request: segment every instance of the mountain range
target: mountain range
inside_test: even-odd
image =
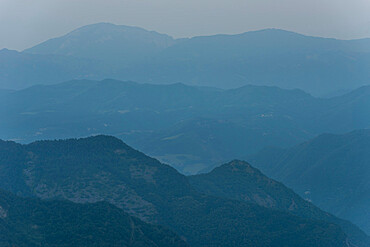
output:
[[[60,37],[53,38],[23,51],[0,50],[0,246],[12,247],[143,246],[165,246],[344,247],[370,247],[370,220],[370,39],[342,40],[308,36],[283,30],[269,29],[230,35],[224,34],[177,39],[168,35],[135,27],[105,23],[98,23],[78,28]]]
[[[288,149],[276,148],[267,148],[253,155],[248,156],[246,159],[253,164],[270,177],[282,182],[291,188],[304,198],[312,202],[321,208],[339,217],[350,220],[359,226],[368,233],[370,232],[370,226],[369,222],[370,214],[370,184],[369,180],[370,176],[370,130],[358,130],[350,133],[339,135],[325,134],[306,142]]]
[[[160,85],[142,84],[112,80],[94,81],[81,80],[46,86],[35,86],[27,89],[15,91],[7,90],[0,91],[0,137],[4,139],[17,140],[24,143],[42,139],[81,137],[97,134],[107,134],[115,136],[146,153],[172,165],[184,174],[192,174],[236,158],[242,158],[269,146],[288,147],[298,144],[325,132],[342,133],[370,127],[370,87],[363,87],[342,96],[325,99],[314,97],[300,90],[286,90],[274,87],[260,86],[246,86],[236,89],[225,90],[214,88],[187,86],[183,84]]]
[[[104,23],[99,23],[82,27],[60,37],[51,39],[21,52],[4,50],[0,51],[0,88],[18,89],[42,83],[47,84],[76,79],[90,79],[99,80],[107,78],[164,84],[179,82],[199,86],[210,86],[230,89],[250,84],[276,86],[289,89],[299,88],[315,95],[331,95],[369,84],[370,78],[370,39],[350,40],[340,40],[307,36],[283,30],[269,29],[233,35],[224,35],[204,36],[181,39],[175,39],[167,35],[134,27]]]
[[[192,246],[233,246],[237,245],[266,246],[369,246],[368,237],[356,227],[347,222],[348,228],[340,227],[334,222],[318,215],[316,217],[298,216],[284,210],[279,210],[269,207],[261,206],[254,202],[248,202],[209,195],[197,191],[187,177],[180,174],[174,169],[131,148],[117,138],[106,136],[96,136],[87,138],[52,141],[40,141],[25,145],[4,141],[0,141],[0,188],[13,192],[20,196],[38,197],[45,200],[66,199],[75,203],[99,203],[81,207],[96,207],[105,205],[97,202],[106,201],[147,222],[159,224],[169,228],[181,237]],[[308,212],[312,208],[326,217],[332,217],[306,202],[309,207],[299,209]],[[295,194],[280,185],[281,194],[289,194],[293,203]],[[297,199],[297,208],[301,207],[302,199]],[[257,180],[262,175],[256,173]],[[275,194],[275,198],[280,196]]]

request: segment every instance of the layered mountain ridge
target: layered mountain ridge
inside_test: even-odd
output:
[[[276,86],[289,89],[298,88],[317,95],[332,95],[344,90],[352,90],[360,86],[369,85],[370,77],[369,71],[370,59],[370,39],[354,40],[348,41],[306,36],[282,30],[269,29],[234,35],[220,35],[196,37],[176,40],[169,36],[140,28],[106,23],[99,23],[82,27],[60,37],[51,39],[10,57],[8,52],[0,51],[0,88],[20,89],[40,83],[51,84],[65,80],[80,79],[84,78],[98,80],[109,78],[154,83],[169,83],[182,82],[190,85],[234,88],[249,84]],[[76,71],[75,67],[84,68]],[[12,63],[7,62],[11,59]]]
[[[104,136],[89,137],[90,138],[55,141],[41,141],[32,143],[28,145],[22,145],[11,142],[1,142],[0,164],[1,174],[0,187],[21,195],[37,196],[46,199],[62,198],[81,203],[107,201],[144,220],[166,226],[185,239],[192,246],[204,246],[204,244],[216,246],[234,246],[238,244],[258,246],[278,246],[283,243],[287,246],[348,246],[348,240],[340,227],[332,223],[294,216],[289,213],[275,210],[236,200],[229,200],[217,197],[209,196],[199,193],[189,184],[188,179],[171,168],[131,148],[116,138]]]
[[[286,90],[275,87],[259,86],[245,86],[241,88],[227,90],[187,86],[183,84],[161,85],[141,84],[111,80],[95,81],[81,80],[46,86],[35,86],[21,91],[4,91],[0,101],[0,135],[2,139],[18,140],[25,143],[41,139],[50,139],[88,136],[96,134],[106,134],[118,137],[146,153],[172,165],[184,174],[193,174],[218,164],[256,152],[263,148],[270,146],[288,147],[298,144],[324,132],[343,133],[356,129],[369,128],[370,116],[368,109],[370,105],[370,87],[364,87],[339,97],[327,99],[316,98],[299,90]]]

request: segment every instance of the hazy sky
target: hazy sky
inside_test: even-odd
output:
[[[80,26],[100,22],[111,22],[116,24],[133,25],[179,37],[185,37],[223,33],[239,33],[252,30],[275,27],[312,35],[345,39],[370,37],[370,0],[103,0],[0,0],[0,49],[5,47],[11,49],[22,50],[50,38],[62,35]]]

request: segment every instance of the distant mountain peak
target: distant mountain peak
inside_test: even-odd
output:
[[[248,172],[248,173],[256,171],[258,169],[253,168],[249,163],[241,160],[234,160],[221,166],[220,168],[224,169],[228,169],[232,171],[233,172]],[[217,169],[216,167],[215,169]]]
[[[109,23],[97,23],[78,28],[62,36],[50,39],[35,46],[25,50],[25,52],[35,54],[49,54],[60,55],[84,58],[89,58],[115,65],[118,64],[142,61],[170,46],[175,42],[173,38],[168,35],[159,33],[154,31],[149,31],[142,28],[122,25],[117,25]]]
[[[253,33],[266,33],[277,34],[294,35],[301,36],[305,36],[305,35],[292,31],[287,30],[283,29],[273,28],[264,28],[266,29],[262,29],[253,31],[244,32],[243,34],[247,34],[248,33],[252,34]]]
[[[3,54],[15,54],[19,53],[19,52],[15,50],[11,50],[6,48],[4,48],[0,50],[0,53]]]
[[[99,22],[101,23],[96,23],[83,26],[76,29],[66,34],[66,36],[78,33],[85,32],[97,32],[96,35],[99,32],[116,31],[124,32],[125,31],[131,31],[146,32],[161,35],[166,36],[171,39],[173,38],[168,35],[159,33],[155,31],[150,31],[140,27],[135,26],[121,25],[105,22]]]

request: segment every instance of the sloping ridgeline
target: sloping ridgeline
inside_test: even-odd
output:
[[[305,246],[309,247],[316,246],[334,247],[347,246],[348,239],[340,227],[334,224],[316,220],[306,219],[283,212],[235,200],[228,200],[198,193],[191,186],[186,177],[178,173],[174,169],[131,148],[118,139],[106,136],[97,136],[83,139],[74,139],[59,141],[45,141],[35,142],[28,145],[22,145],[11,142],[0,142],[0,187],[20,195],[35,196],[45,199],[63,198],[74,202],[89,203],[105,200],[146,221],[163,225],[169,228],[182,237],[192,246]]]
[[[209,173],[190,176],[189,179],[190,183],[198,190],[204,193],[215,196],[237,200],[254,203],[269,208],[285,211],[297,216],[311,219],[322,220],[340,225],[344,231],[348,234],[352,242],[363,247],[370,243],[370,238],[356,226],[349,222],[338,218],[318,208],[311,203],[303,199],[293,191],[282,184],[265,176],[260,171],[244,161],[235,160],[214,169]]]
[[[351,221],[359,226],[369,234],[370,230],[370,137],[370,129],[354,131],[343,135],[323,134],[313,139],[288,149],[276,148],[268,148],[246,158],[249,161],[266,174],[275,179],[282,182],[294,190],[304,198],[309,200],[321,208],[337,216]]]

